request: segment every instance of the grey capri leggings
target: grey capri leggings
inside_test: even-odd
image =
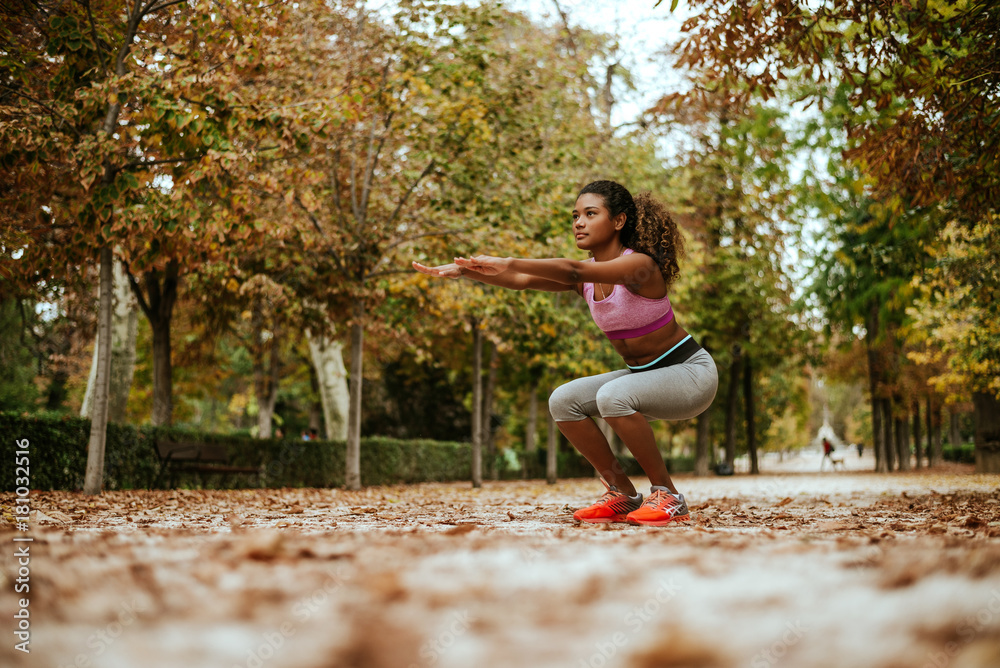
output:
[[[657,369],[635,372],[625,369],[573,380],[557,388],[549,398],[550,413],[557,422],[579,421],[589,417],[623,417],[639,412],[648,420],[682,420],[696,417],[710,406],[715,397],[718,386],[718,374],[715,362],[707,351],[702,349],[682,363]]]

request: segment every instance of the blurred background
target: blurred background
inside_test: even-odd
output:
[[[545,411],[548,392],[571,377],[619,368],[621,364],[575,295],[518,293],[413,274],[409,262],[444,263],[461,254],[584,258],[571,239],[569,213],[581,186],[607,177],[666,201],[684,232],[687,251],[672,299],[683,325],[711,352],[721,371],[717,402],[698,420],[655,424],[664,457],[687,459],[702,474],[721,462],[749,471],[795,450],[818,448],[822,432],[840,447],[862,443],[882,471],[973,459],[974,432],[1000,421],[1000,334],[997,211],[1000,106],[995,6],[985,2],[898,7],[872,2],[784,10],[761,2],[420,2],[303,1],[256,6],[225,2],[70,4],[44,1],[4,5],[0,68],[0,411],[51,417],[90,415],[95,404],[98,317],[102,302],[110,311],[109,421],[262,438],[346,440],[352,409],[363,435],[480,442],[490,476],[558,438]],[[102,260],[111,282],[100,296]]]

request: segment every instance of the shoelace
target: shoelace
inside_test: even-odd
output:
[[[663,490],[656,490],[649,495],[643,505],[653,507],[659,510],[664,510],[668,507],[672,507],[678,505],[678,499],[672,494]]]
[[[622,493],[614,490],[609,490],[604,493],[598,502],[598,503],[602,505],[606,505],[620,498],[626,496]]]
[[[621,497],[626,497],[628,496],[614,488],[610,485],[601,477],[601,482],[606,487],[606,491],[599,500],[597,504],[606,505]]]

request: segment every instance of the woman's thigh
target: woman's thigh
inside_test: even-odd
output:
[[[564,384],[555,389],[549,399],[549,406],[551,414],[556,421],[577,421],[592,417],[600,417],[597,404],[597,392],[606,384],[631,373],[626,369],[575,379]]]
[[[710,406],[715,397],[718,386],[718,374],[716,366],[710,355],[704,349],[682,364],[620,376],[602,385],[598,390],[596,401],[599,414],[605,417],[622,417],[638,412],[650,420],[681,420],[696,417]]]

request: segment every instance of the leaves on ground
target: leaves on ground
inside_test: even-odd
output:
[[[919,665],[951,646],[968,666],[993,665],[989,648],[1000,636],[1000,487],[995,476],[924,475],[797,475],[679,480],[692,508],[692,523],[663,528],[581,525],[572,520],[572,510],[595,500],[603,489],[597,480],[489,483],[477,490],[464,483],[369,488],[356,492],[332,489],[117,491],[96,498],[68,492],[32,492],[31,534],[13,531],[13,494],[0,495],[6,538],[31,535],[32,661],[69,666],[80,656],[95,665],[264,665],[268,655],[280,666],[389,666],[548,665],[701,666],[762,665],[780,654],[788,665]],[[11,607],[16,564],[9,549],[3,554],[3,605]],[[5,665],[28,665],[9,645],[0,650]]]

